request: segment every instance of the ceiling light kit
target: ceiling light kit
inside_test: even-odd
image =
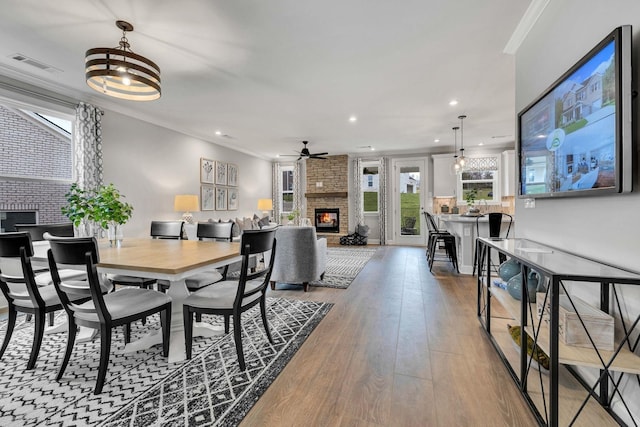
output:
[[[459,167],[461,171],[463,170],[466,162],[466,160],[464,156],[464,152],[463,131],[463,120],[468,116],[464,115],[461,115],[457,117],[460,119],[460,128],[461,142],[460,155],[458,159]]]
[[[133,53],[125,33],[133,31],[133,25],[125,21],[118,20],[115,25],[122,30],[122,36],[119,42],[119,46],[115,48],[94,48],[86,51],[85,66],[86,83],[93,89],[110,96],[122,99],[137,101],[149,101],[159,99],[161,95],[160,67],[152,61],[140,55]]]

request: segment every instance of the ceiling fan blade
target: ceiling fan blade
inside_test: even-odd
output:
[[[308,158],[319,159],[327,159],[327,157],[323,157],[318,155],[312,155]]]
[[[328,155],[328,152],[324,152],[322,153],[314,153],[310,155],[312,156],[321,156]]]

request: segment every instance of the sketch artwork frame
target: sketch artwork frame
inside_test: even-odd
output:
[[[238,165],[237,165],[233,163],[228,163],[227,166],[227,185],[230,186],[234,187],[238,186],[238,176],[239,170]]]
[[[227,210],[237,210],[239,206],[239,190],[236,188],[228,188],[227,191],[228,202],[227,206]]]
[[[207,184],[214,184],[214,178],[215,162],[216,161],[204,158],[200,158],[200,182]]]
[[[221,187],[215,187],[215,210],[227,210],[227,188]]]
[[[218,185],[227,185],[227,163],[223,162],[216,161],[215,164],[215,184]]]
[[[214,185],[201,185],[201,211],[214,211]]]

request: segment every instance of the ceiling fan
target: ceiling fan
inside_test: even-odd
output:
[[[304,146],[300,152],[297,160],[301,160],[302,158],[323,159],[327,159],[326,157],[322,157],[328,154],[328,152],[318,153],[310,153],[309,149],[307,147],[308,141],[303,141],[301,142],[305,145]],[[280,155],[283,156],[291,156],[289,155]]]

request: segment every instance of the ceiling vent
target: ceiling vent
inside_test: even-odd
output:
[[[19,53],[15,53],[17,54],[10,55],[11,58],[22,63],[38,68],[38,69],[50,72],[59,72],[63,71],[52,66]]]

